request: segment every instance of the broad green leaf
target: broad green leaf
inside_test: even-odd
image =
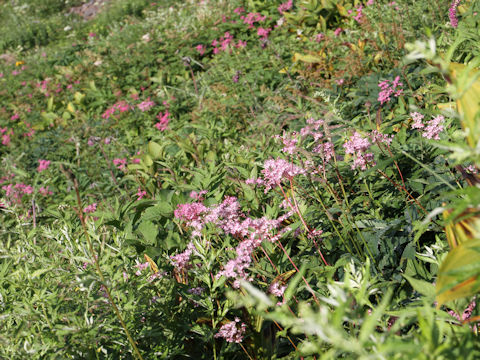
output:
[[[148,152],[154,160],[161,158],[163,154],[163,150],[162,146],[157,143],[153,141],[150,141],[148,144]]]
[[[440,266],[436,287],[436,299],[439,306],[449,301],[471,296],[477,293],[480,288],[480,282],[477,280],[480,273],[480,239],[476,239],[461,243],[456,247],[450,251]]]
[[[409,282],[413,289],[424,296],[433,298],[435,295],[435,289],[434,285],[426,281],[413,278],[413,277],[403,274],[403,277]]]
[[[466,65],[452,62],[449,66],[449,71],[453,81],[455,82],[459,96],[456,101],[458,110],[461,117],[461,123],[463,128],[467,134],[467,143],[471,146],[475,148],[480,138],[480,122],[477,115],[479,114],[480,106],[480,71],[477,69],[473,69]]]

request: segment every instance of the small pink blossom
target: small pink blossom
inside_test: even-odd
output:
[[[272,283],[269,288],[269,292],[273,295],[279,297],[283,296],[284,293],[287,287],[286,285],[280,285],[280,283],[276,281]]]
[[[243,323],[240,324],[240,327],[237,327],[237,323],[240,323],[240,319],[236,316],[235,321],[231,321],[226,324],[222,325],[218,332],[214,337],[216,338],[223,337],[227,342],[231,342],[240,343],[243,341],[243,336],[246,330],[246,325]]]
[[[425,127],[425,126],[422,121],[424,117],[424,115],[420,113],[416,112],[412,112],[414,113],[410,113],[410,115],[412,118],[414,122],[411,126],[412,129],[420,129]]]
[[[127,160],[124,158],[117,158],[113,160],[114,165],[120,170],[124,170],[125,169],[127,164]]]
[[[271,32],[271,28],[265,28],[259,27],[257,30],[257,34],[263,39],[267,39],[270,32]]]
[[[321,42],[324,38],[325,40],[325,35],[322,33],[318,33],[320,34],[316,34],[315,39],[316,42]]]
[[[97,207],[97,203],[93,203],[89,205],[84,208],[83,211],[85,213],[91,213],[95,212]]]
[[[150,98],[149,96],[146,100],[137,105],[138,108],[143,112],[147,111],[152,108],[155,104],[154,102],[150,100]]]
[[[139,187],[136,194],[138,198],[137,199],[138,202],[140,200],[147,195],[147,192],[144,190],[143,192],[140,187]]]
[[[41,172],[47,169],[48,169],[49,166],[51,162],[47,160],[38,159],[39,164],[37,170],[39,172]]]
[[[162,131],[166,130],[170,120],[169,117],[170,113],[167,111],[162,115],[161,111],[156,117],[159,121],[153,126],[155,127],[159,130]]]
[[[149,262],[141,263],[137,260],[136,263],[135,267],[137,268],[137,272],[136,270],[135,275],[140,276],[143,270],[147,269],[149,266]]]
[[[431,120],[427,122],[427,125],[424,129],[424,133],[423,131],[422,136],[428,139],[440,140],[439,134],[444,130],[444,126],[442,124],[444,120],[444,118],[442,115],[438,115]]]
[[[196,48],[196,49],[200,55],[203,55],[205,53],[205,49],[206,50],[204,45],[200,44],[201,45],[197,45]]]
[[[450,23],[453,28],[457,28],[458,26],[458,20],[456,16],[457,8],[459,6],[460,2],[460,0],[453,0],[449,9],[449,17]]]
[[[46,197],[53,194],[53,192],[48,189],[48,185],[47,187],[40,187],[39,190],[40,194]]]
[[[289,10],[291,9],[293,5],[293,1],[292,0],[288,0],[287,2],[281,4],[277,9],[279,12],[279,13],[283,15],[284,12]]]
[[[343,29],[342,28],[338,28],[334,31],[334,35],[337,36],[339,36],[343,31]]]

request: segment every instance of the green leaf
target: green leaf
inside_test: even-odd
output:
[[[435,289],[434,285],[426,281],[413,278],[413,277],[403,274],[403,276],[410,284],[414,290],[423,295],[427,297],[432,298],[435,296]]]
[[[462,243],[450,251],[440,266],[436,287],[436,299],[439,306],[449,301],[467,297],[476,294],[480,288],[480,282],[477,280],[480,273],[480,238]]]

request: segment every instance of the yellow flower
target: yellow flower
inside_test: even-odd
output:
[[[26,62],[22,61],[18,61],[15,63],[15,67],[16,65],[17,67],[24,64]]]

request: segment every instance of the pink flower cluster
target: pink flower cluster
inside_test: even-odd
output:
[[[126,158],[115,158],[113,161],[114,165],[120,170],[125,170],[126,168],[127,162]]]
[[[91,213],[95,212],[97,207],[97,203],[93,203],[89,205],[84,208],[83,211],[85,213]]]
[[[199,54],[202,55],[205,53],[206,49],[204,45],[200,44],[195,47]]]
[[[259,13],[249,13],[245,16],[240,16],[240,17],[244,22],[244,23],[249,25],[248,27],[249,29],[254,28],[255,21],[259,23],[265,21],[267,17],[264,14],[263,16]]]
[[[152,108],[155,104],[154,102],[150,100],[150,98],[149,96],[146,100],[137,105],[138,108],[143,112],[147,111]]]
[[[412,129],[423,129],[422,136],[428,139],[440,140],[439,134],[444,130],[443,123],[445,119],[442,115],[435,116],[431,120],[427,122],[426,127],[423,121],[424,115],[417,112],[414,112],[410,114],[415,122],[411,125]]]
[[[270,190],[281,184],[283,181],[292,179],[296,175],[305,175],[305,170],[284,159],[278,158],[276,159],[272,159],[265,161],[264,168],[261,172],[263,176],[263,179],[258,178],[256,179],[247,179],[246,182],[248,184],[256,184],[265,186],[264,192],[266,193]]]
[[[183,252],[176,255],[170,257],[172,260],[176,268],[181,271],[181,270],[186,269],[191,255],[195,248],[194,244],[191,241],[187,246],[186,250]]]
[[[11,136],[13,136],[13,130],[10,129],[10,130],[6,127],[4,128],[0,128],[0,133],[2,136],[2,145],[8,146],[10,144],[11,140]]]
[[[147,192],[145,190],[141,191],[143,190],[139,187],[138,187],[136,195],[137,195],[137,201],[141,200],[141,199],[147,195]]]
[[[277,8],[279,12],[279,13],[283,15],[284,12],[289,10],[291,9],[293,5],[293,1],[291,0],[286,1],[288,2],[283,3]]]
[[[103,120],[104,119],[108,119],[113,115],[118,112],[121,113],[126,112],[133,109],[134,108],[125,101],[123,100],[116,103],[105,111],[102,115]]]
[[[39,188],[39,192],[42,196],[47,197],[50,195],[53,195],[53,192],[49,190],[48,186],[46,187],[41,187]]]
[[[235,197],[226,197],[222,203],[208,208],[200,202],[185,204],[179,204],[174,213],[176,218],[185,222],[186,225],[194,229],[192,236],[200,236],[202,229],[209,223],[214,225],[225,233],[233,236],[241,240],[235,249],[236,257],[228,261],[224,268],[216,275],[217,279],[223,276],[237,279],[234,283],[235,288],[239,286],[238,278],[246,279],[249,277],[246,271],[253,261],[251,257],[252,253],[265,240],[273,242],[279,239],[290,228],[284,228],[273,235],[274,230],[278,230],[284,220],[291,216],[291,212],[276,219],[271,220],[264,217],[257,219],[253,219],[246,216],[240,211],[240,205]],[[193,249],[193,244],[188,246],[186,251],[173,257],[177,268],[181,269],[185,267],[188,262]]]
[[[280,285],[280,284],[277,280],[270,285],[270,286],[268,291],[273,295],[279,297],[283,296],[284,293],[287,287],[286,285]]]
[[[143,270],[147,269],[149,266],[149,262],[141,263],[137,260],[136,259],[136,263],[135,268],[136,266],[137,270],[135,273],[136,276],[140,276],[141,275]]]
[[[361,170],[365,170],[368,163],[373,163],[373,153],[369,153],[365,152],[371,147],[371,144],[367,138],[363,138],[357,131],[350,137],[351,138],[342,145],[345,149],[345,153],[348,154],[354,155],[354,162],[351,166],[352,170],[359,167]]]
[[[9,201],[7,202],[11,205],[16,204],[20,204],[22,199],[24,195],[29,195],[33,193],[33,188],[31,185],[27,185],[23,183],[18,183],[14,185],[12,184],[2,186],[2,190],[6,192],[5,196],[7,197]]]
[[[272,29],[270,28],[265,28],[259,27],[257,30],[257,34],[259,35],[262,40],[266,40],[268,37],[268,36]]]
[[[167,129],[168,124],[170,120],[169,117],[170,113],[168,111],[164,111],[166,112],[162,115],[161,111],[156,117],[159,121],[153,126],[156,128],[161,131],[163,131]]]
[[[231,46],[232,46],[236,48],[242,48],[246,46],[246,41],[243,41],[239,40],[237,44],[235,44],[233,34],[232,36],[229,32],[225,32],[223,36],[218,39],[220,40],[214,39],[211,44],[214,47],[213,52],[215,54],[219,53],[221,51],[225,51],[229,50]]]
[[[223,337],[227,342],[236,343],[240,343],[243,341],[243,337],[247,326],[243,323],[240,324],[240,327],[237,327],[237,323],[240,323],[240,319],[236,316],[235,321],[231,321],[226,324],[222,325],[218,332],[214,337],[216,338]]]
[[[44,160],[40,159],[38,160],[39,164],[37,170],[39,172],[41,172],[47,169],[48,169],[49,166],[51,162],[48,160]]]
[[[399,97],[403,93],[403,89],[400,87],[404,84],[400,82],[400,78],[398,75],[393,81],[387,80],[385,80],[379,83],[378,86],[381,90],[378,96],[378,100],[382,105],[385,103],[389,102],[391,100],[391,96]]]
[[[352,18],[359,23],[360,23],[364,15],[363,14],[363,5],[361,4],[357,6],[356,11],[356,15]],[[348,10],[348,14],[350,14],[350,16],[353,12],[353,10]]]
[[[449,9],[449,17],[450,23],[453,28],[457,28],[458,26],[458,20],[456,16],[456,14],[457,8],[460,2],[460,0],[453,0]]]

